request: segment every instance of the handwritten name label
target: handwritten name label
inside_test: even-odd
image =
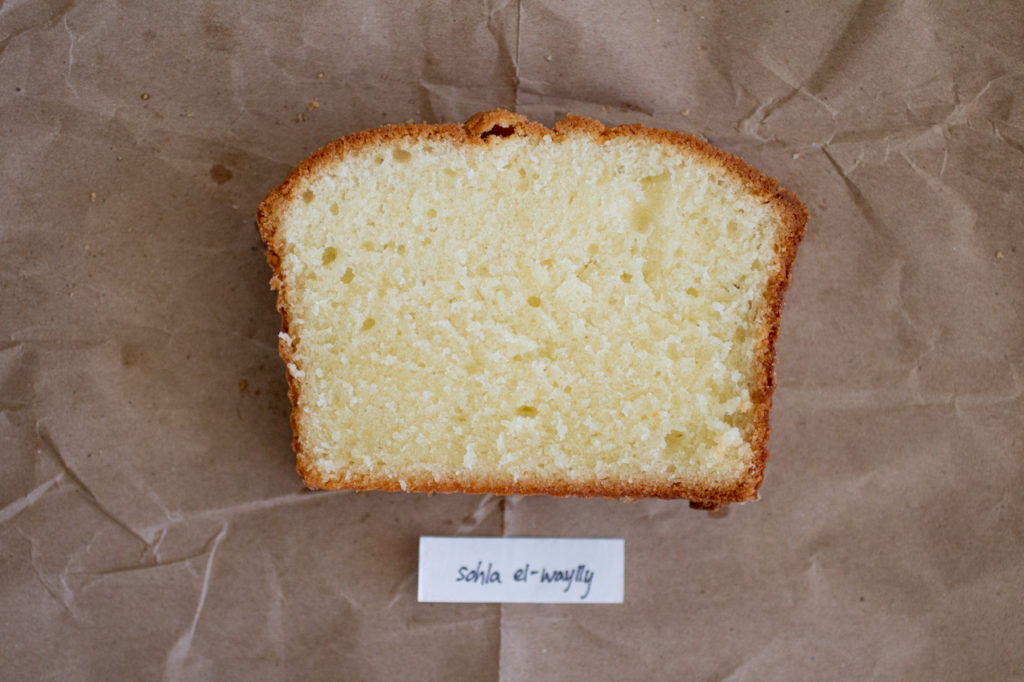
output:
[[[624,540],[618,539],[438,537],[420,537],[418,596],[419,602],[530,603],[622,603],[624,579]]]

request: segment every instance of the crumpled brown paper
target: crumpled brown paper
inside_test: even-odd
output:
[[[227,3],[9,2],[0,4],[0,321],[0,670],[10,679],[807,679],[1007,679],[1024,677],[1024,485],[1024,229],[1024,12],[1018,4],[850,3],[501,3]],[[293,470],[284,369],[276,353],[278,318],[254,221],[255,206],[303,157],[335,137],[391,121],[455,121],[500,105],[550,124],[566,113],[687,130],[743,157],[800,195],[812,213],[783,316],[771,453],[761,500],[709,516],[680,503],[306,492]],[[621,536],[626,539],[626,602],[616,606],[416,604],[418,535]]]

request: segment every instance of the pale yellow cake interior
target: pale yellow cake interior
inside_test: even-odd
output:
[[[409,480],[534,480],[545,477],[574,482],[626,481],[721,486],[745,477],[750,469],[755,322],[762,311],[777,219],[766,204],[719,168],[672,145],[622,138],[600,143],[582,132],[559,140],[493,137],[483,146],[412,138],[349,154],[300,190],[284,211],[273,245],[282,257],[296,356],[288,368],[299,384],[298,423],[305,454],[324,478],[374,477],[404,484]]]

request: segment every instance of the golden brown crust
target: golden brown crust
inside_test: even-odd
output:
[[[743,161],[699,139],[680,132],[629,125],[608,128],[593,119],[568,114],[551,129],[512,112],[498,109],[476,113],[464,125],[448,124],[391,125],[350,135],[324,146],[299,165],[258,207],[258,229],[267,248],[267,260],[274,272],[270,285],[278,292],[277,307],[282,316],[282,335],[278,347],[286,365],[300,364],[294,341],[289,335],[289,288],[282,267],[277,235],[282,214],[287,206],[319,173],[352,153],[400,139],[434,139],[469,145],[495,144],[494,138],[513,136],[560,139],[571,135],[588,134],[601,141],[627,136],[672,145],[719,167],[774,210],[783,227],[777,231],[773,246],[774,256],[761,314],[757,323],[757,382],[752,392],[754,419],[748,438],[754,454],[747,477],[734,484],[715,488],[654,480],[615,481],[611,480],[572,481],[548,477],[540,478],[484,477],[415,475],[401,481],[383,476],[346,475],[328,476],[314,466],[302,447],[298,387],[292,371],[287,372],[292,409],[293,447],[297,456],[297,469],[308,487],[332,489],[460,493],[527,494],[630,499],[639,497],[687,498],[695,509],[713,509],[725,503],[756,499],[768,457],[769,419],[774,389],[775,342],[778,335],[784,292],[790,280],[792,265],[807,222],[807,211],[798,198]]]

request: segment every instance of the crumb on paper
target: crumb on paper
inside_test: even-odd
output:
[[[247,390],[248,384],[247,380],[244,379],[238,383],[238,388],[240,392],[244,392]]]
[[[318,99],[314,98],[308,105],[308,109],[309,111],[313,111],[314,110],[320,106]]]
[[[316,76],[319,79],[323,79],[325,75],[326,74],[322,71],[321,71],[317,73]]]
[[[801,154],[798,152],[794,153],[793,152],[792,159],[794,159],[795,160],[801,158]]]
[[[689,109],[683,109],[679,112],[684,116],[689,116],[690,112],[689,113]]]
[[[140,95],[141,99],[145,101],[150,99],[150,95],[148,92],[144,92]]]
[[[998,259],[1004,259],[1005,257],[1003,252],[1001,251],[996,251],[995,256]]]
[[[296,117],[296,122],[299,123],[305,122],[308,118],[306,112],[300,112]]]
[[[95,202],[97,198],[97,193],[94,191],[90,191],[89,196],[90,202]]]
[[[545,58],[546,61],[551,62],[552,60],[552,55],[547,55]]]

